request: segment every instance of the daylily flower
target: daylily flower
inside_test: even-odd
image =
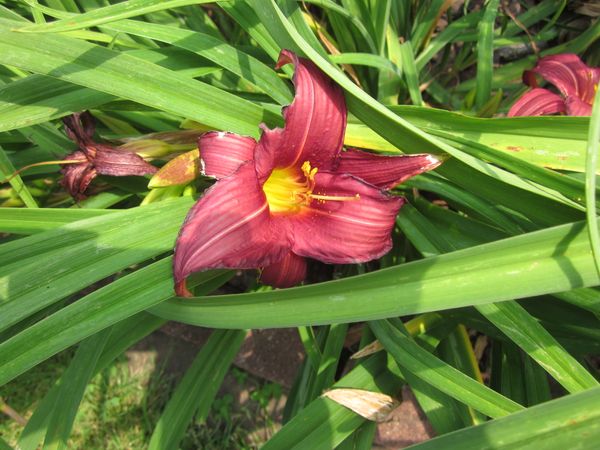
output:
[[[61,182],[62,186],[69,192],[71,196],[78,200],[85,198],[84,193],[91,182],[98,174],[114,176],[126,176],[135,175],[140,176],[155,173],[157,168],[148,163],[137,154],[118,150],[110,146],[94,142],[93,137],[95,129],[94,117],[87,111],[82,113],[76,113],[63,119],[67,135],[78,145],[79,149],[65,157],[62,162],[64,166],[61,170],[64,176]]]
[[[525,83],[533,88],[516,101],[508,113],[508,117],[519,116],[530,116],[547,115],[557,113],[565,113],[571,116],[591,116],[592,105],[600,78],[600,68],[592,68],[583,63],[576,54],[561,54],[547,56],[540,59],[534,69],[525,72],[523,78]],[[537,87],[536,73],[556,87],[561,95],[555,93],[547,89]]]
[[[410,177],[439,166],[440,161],[431,155],[381,156],[357,150],[342,151],[347,112],[342,90],[311,62],[283,49],[275,68],[291,63],[295,66],[294,82],[296,93],[293,103],[284,109],[285,128],[270,130],[264,126],[260,140],[225,132],[208,132],[199,141],[203,174],[216,178],[216,182],[191,209],[177,239],[174,258],[175,291],[180,296],[190,296],[184,281],[191,273],[217,268],[262,268],[261,282],[277,287],[290,287],[302,281],[306,274],[306,257],[329,263],[357,263],[379,258],[391,249],[391,234],[397,213],[404,202],[403,198],[390,195],[387,190]]]

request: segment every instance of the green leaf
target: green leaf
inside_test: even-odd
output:
[[[128,348],[161,326],[166,321],[145,313],[139,313],[112,326],[108,342],[105,345],[103,351],[96,364],[94,374],[99,373]],[[23,450],[36,450],[42,442],[47,426],[52,415],[59,391],[59,385],[55,384],[39,403],[37,407],[20,436],[18,443],[19,448]]]
[[[98,8],[83,14],[75,15],[51,23],[31,25],[17,28],[19,32],[45,33],[58,32],[63,32],[96,26],[126,18],[142,15],[157,11],[183,6],[197,4],[208,3],[210,0],[130,0],[100,8]]]
[[[595,224],[597,218],[596,205],[596,168],[598,164],[598,155],[600,143],[600,93],[596,92],[589,129],[587,150],[586,165],[585,199],[586,211],[586,215],[590,242],[596,266],[600,273],[600,233]]]
[[[215,330],[204,345],[172,395],[153,432],[148,449],[155,450],[177,448],[191,420],[195,417],[196,422],[203,422],[209,413],[211,405],[233,359],[237,353],[242,343],[246,333],[242,330]]]
[[[325,397],[319,397],[303,409],[271,438],[261,449],[266,450],[292,449],[316,450],[329,450],[339,444],[367,420],[352,411]],[[332,388],[353,388],[386,393],[391,396],[401,386],[401,380],[397,374],[397,370],[388,363],[387,367],[383,355],[374,355],[358,365],[336,383]]]
[[[391,72],[397,76],[398,78],[402,76],[402,73],[398,67],[391,61],[381,56],[365,53],[341,53],[330,57],[331,61],[337,64],[344,64],[361,65],[376,68],[383,72]]]
[[[499,0],[488,0],[482,19],[478,25],[479,34],[477,46],[477,73],[476,96],[476,104],[478,109],[481,109],[488,100],[491,94],[493,55],[493,39],[494,25],[499,5]]]
[[[570,392],[574,393],[597,386],[598,382],[586,369],[561,346],[551,334],[522,307],[515,302],[504,302],[504,303],[481,305],[477,306],[478,311],[493,323],[543,367],[546,371]]]
[[[69,223],[81,220],[119,212],[115,210],[96,209],[58,208],[28,209],[18,208],[0,208],[0,232],[23,234],[33,234],[54,229]]]
[[[504,302],[504,303],[480,305],[476,306],[479,312],[504,332],[510,339],[524,350],[543,367],[570,392],[577,392],[597,385],[595,378],[580,365],[556,340],[547,330],[522,307],[514,302]],[[450,251],[454,248],[453,243],[440,240],[437,230],[426,221],[416,224],[413,219],[412,227],[404,225],[403,229],[410,233],[413,228],[421,230],[418,239],[411,238],[411,234],[407,234],[413,243],[424,255]]]
[[[329,329],[323,350],[320,357],[319,364],[315,369],[316,376],[306,399],[310,401],[322,394],[322,392],[333,384],[338,367],[348,328],[348,324],[336,324],[329,327]]]
[[[413,49],[409,40],[400,46],[401,65],[406,81],[412,103],[417,106],[423,106],[423,101],[421,95],[419,83],[418,73],[414,57]]]
[[[482,448],[493,445],[494,449],[510,449],[519,448],[523,449],[552,448],[594,448],[600,438],[600,387],[592,389],[548,402],[494,421],[435,438],[429,441],[410,447],[415,450]]]
[[[466,329],[463,325],[458,325],[447,337],[440,342],[437,351],[441,359],[477,381],[483,384],[483,380],[475,354]],[[486,417],[472,408],[464,405],[456,405],[456,408],[464,423],[464,426],[470,426],[485,422]]]
[[[448,395],[493,418],[505,416],[520,410],[522,406],[501,395],[449,365],[422,348],[403,332],[394,327],[388,320],[372,321],[369,325],[386,350],[392,355],[400,367],[407,370]]]
[[[1,436],[0,438],[0,450],[13,450],[13,446],[12,448]]]
[[[18,240],[12,241],[0,246],[0,274],[5,275],[0,282],[0,329],[4,329],[33,313],[87,286],[131,265],[144,261],[171,249],[177,232],[190,205],[190,198],[184,198],[90,218]],[[67,259],[56,257],[65,254],[65,250],[70,255]],[[165,221],[165,213],[171,218]]]
[[[150,310],[164,318],[202,326],[230,328],[254,328],[294,326],[312,324],[339,323],[399,316],[528,297],[539,294],[565,291],[576,287],[596,285],[600,282],[595,269],[584,223],[565,225],[494,242],[350,278],[308,286],[268,292],[169,301]],[[508,277],[512,283],[505,283]]]
[[[5,362],[0,365],[0,385],[4,384],[35,365],[60,351],[113,324],[136,314],[173,296],[173,283],[171,273],[171,258],[167,258],[137,271],[89,294],[83,298],[30,327],[8,340],[0,344],[0,361]],[[207,294],[222,284],[231,277],[231,272],[214,271],[199,274],[191,281],[199,284],[198,293]]]
[[[10,184],[14,190],[28,208],[39,208],[35,200],[21,178],[19,174],[17,174],[10,179]],[[2,147],[0,147],[0,176],[3,181],[14,173],[15,169]]]
[[[56,400],[47,428],[43,449],[51,450],[56,449],[68,449],[67,443],[76,414],[88,383],[93,375],[95,367],[112,330],[108,328],[88,338],[81,343],[74,357],[59,382],[56,395]]]
[[[391,110],[415,126],[432,133],[440,132],[469,140],[490,147],[541,167],[581,172],[585,171],[586,150],[589,118],[560,116],[504,118],[485,119],[466,116],[462,114],[438,109],[409,106],[390,106]],[[389,152],[398,152],[399,150],[366,126],[351,120],[345,137],[347,145]]]
[[[476,26],[481,19],[481,12],[474,12],[459,18],[451,23],[442,31],[430,41],[428,45],[419,53],[415,60],[418,71],[422,71],[430,60],[449,43],[455,40],[455,38],[465,31]]]
[[[274,71],[253,57],[218,39],[209,35],[169,26],[128,20],[109,24],[108,28],[117,31],[140,36],[170,44],[193,52],[207,59],[252,83],[283,106],[292,102],[293,98],[289,88]]]
[[[34,72],[50,76],[124,98],[200,122],[211,127],[254,136],[258,135],[258,124],[266,119],[262,108],[254,104],[202,82],[189,78],[140,59],[99,46],[53,34],[44,35],[32,34],[25,40],[22,34],[9,30],[15,23],[0,19],[0,63],[12,65]]]

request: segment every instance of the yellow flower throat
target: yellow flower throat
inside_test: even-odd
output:
[[[310,204],[311,200],[315,200],[320,202],[331,201],[345,201],[358,200],[360,197],[359,193],[351,197],[322,195],[313,193],[315,186],[315,176],[318,170],[316,167],[312,169],[309,161],[305,161],[301,167],[302,174],[299,174],[295,168],[274,169],[269,177],[262,187],[266,197],[271,212],[277,214],[295,213],[299,212],[302,207]]]

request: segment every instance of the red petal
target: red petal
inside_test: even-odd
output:
[[[552,55],[541,58],[533,71],[537,73],[557,87],[564,96],[577,96],[581,98],[587,94],[590,88],[590,68],[580,60],[578,56],[574,54],[559,54],[557,55]]]
[[[283,233],[273,227],[266,198],[258,182],[253,164],[245,164],[233,176],[225,178],[215,183],[191,209],[179,234],[175,248],[174,261],[174,276],[178,295],[185,295],[185,278],[192,273],[215,268],[256,268],[267,266],[283,259],[290,249],[289,242],[283,237]]]
[[[536,73],[531,70],[526,70],[523,72],[522,79],[523,83],[530,87],[535,88],[539,87],[538,86],[537,80],[535,74]]]
[[[283,260],[264,268],[261,273],[260,280],[264,284],[279,288],[291,287],[300,283],[306,278],[307,266],[306,259],[297,255],[290,251]]]
[[[114,176],[140,176],[155,173],[158,169],[145,161],[138,154],[116,150],[108,146],[98,144],[94,144],[92,148],[96,150],[92,162],[99,174]]]
[[[253,160],[256,142],[253,138],[225,132],[218,132],[214,131],[203,134],[198,141],[200,152],[203,175],[214,177],[218,179],[231,175],[243,164],[249,161]]]
[[[64,176],[60,183],[64,189],[68,191],[71,196],[77,200],[85,198],[84,193],[91,182],[98,174],[92,164],[87,161],[83,152],[77,151],[71,154],[70,154],[65,157],[66,160],[73,160],[82,159],[82,162],[77,164],[70,164],[62,167],[61,172]]]
[[[333,161],[341,151],[346,124],[346,106],[342,90],[316,66],[311,61],[301,58],[288,50],[282,50],[276,68],[291,63],[296,66],[293,80],[296,90],[294,102],[283,110],[286,128],[271,130],[265,128],[260,140],[256,155],[259,178],[264,179],[274,167],[282,168],[301,165],[305,161],[310,161],[311,165],[322,170],[329,170]]]
[[[577,97],[572,96],[567,98],[565,101],[567,114],[570,116],[591,116],[592,112],[592,105],[587,103],[583,101]]]
[[[542,88],[535,88],[521,96],[513,105],[508,113],[508,117],[521,116],[532,116],[547,115],[566,111],[565,102],[560,96]]]
[[[376,186],[383,189],[389,189],[401,183],[410,178],[426,171],[431,170],[440,165],[441,161],[432,155],[427,154],[388,156],[375,154],[353,149],[348,149],[342,152],[336,172],[339,173],[347,173]]]
[[[65,126],[65,131],[67,134],[74,142],[82,144],[92,139],[95,131],[95,120],[89,111],[79,113],[75,113],[62,119]]]
[[[357,193],[360,198],[346,201],[332,200],[319,201],[312,199],[310,206],[295,216],[276,216],[277,221],[286,221],[294,241],[292,251],[298,255],[312,258],[328,263],[355,263],[368,261],[380,257],[389,251],[392,245],[391,234],[397,213],[404,202],[403,198],[390,196],[383,191],[347,174],[339,175],[320,172],[315,177],[316,185],[313,194],[353,198]]]

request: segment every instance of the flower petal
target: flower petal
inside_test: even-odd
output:
[[[323,172],[318,172],[315,177],[316,186],[313,194],[348,198],[345,200],[312,200],[310,206],[295,216],[276,216],[277,221],[286,221],[294,240],[292,251],[298,255],[312,258],[328,263],[353,263],[364,262],[380,257],[389,251],[392,245],[391,234],[397,214],[405,199],[399,197],[394,197],[377,188],[347,174],[341,175]]]
[[[337,173],[347,173],[376,186],[383,189],[389,189],[399,184],[412,177],[429,170],[433,169],[441,164],[441,160],[430,154],[406,155],[389,156],[376,154],[353,149],[348,149],[342,152],[336,172]]]
[[[228,176],[235,172],[241,165],[249,161],[253,160],[256,142],[253,138],[232,133],[214,131],[203,134],[198,141],[198,145],[200,149],[200,153],[202,169],[202,174],[206,176],[214,177],[218,179]]]
[[[92,162],[99,174],[113,176],[140,176],[155,173],[158,169],[154,166],[148,163],[137,154],[124,151],[115,150],[111,147],[100,144],[88,144],[88,154],[95,150],[95,156],[92,157]]]
[[[282,50],[276,68],[291,63],[296,67],[293,79],[296,91],[294,102],[283,110],[286,127],[270,130],[265,127],[257,148],[257,171],[261,180],[265,178],[274,167],[283,168],[300,165],[305,161],[310,161],[311,165],[322,170],[329,170],[333,161],[341,151],[346,124],[346,106],[342,90],[316,66],[309,60],[299,57],[289,50]]]
[[[590,68],[585,64],[581,60],[577,55],[567,53],[547,56],[540,59],[533,71],[537,73],[557,87],[564,96],[577,96],[581,98],[588,92],[590,80]]]
[[[189,212],[177,239],[174,257],[174,274],[177,295],[189,297],[189,293],[185,288],[185,278],[192,273],[215,268],[255,268],[267,266],[283,259],[289,251],[290,245],[281,232],[272,225],[266,198],[258,182],[253,164],[245,164],[234,175],[221,180],[214,184],[193,207]]]
[[[283,260],[263,268],[260,278],[260,281],[264,284],[279,288],[283,288],[295,286],[301,282],[306,278],[307,268],[306,258],[299,256],[290,251],[284,258]]]
[[[84,193],[91,182],[98,174],[92,164],[88,162],[83,152],[77,151],[70,154],[65,157],[66,160],[73,160],[82,159],[81,163],[66,165],[62,167],[61,172],[64,176],[60,183],[66,191],[67,190],[70,195],[77,200],[81,200],[85,198],[85,194]]]
[[[542,88],[535,88],[528,92],[527,92],[516,101],[508,112],[508,117],[523,116],[532,116],[547,115],[566,111],[565,102],[560,96]]]
[[[587,103],[583,101],[579,98],[574,96],[569,96],[571,97],[567,97],[565,101],[567,114],[570,116],[591,116],[592,112],[592,105]]]
[[[62,119],[65,126],[65,131],[69,138],[75,142],[82,144],[92,139],[95,131],[95,120],[89,111],[83,111],[85,112],[75,113]]]

